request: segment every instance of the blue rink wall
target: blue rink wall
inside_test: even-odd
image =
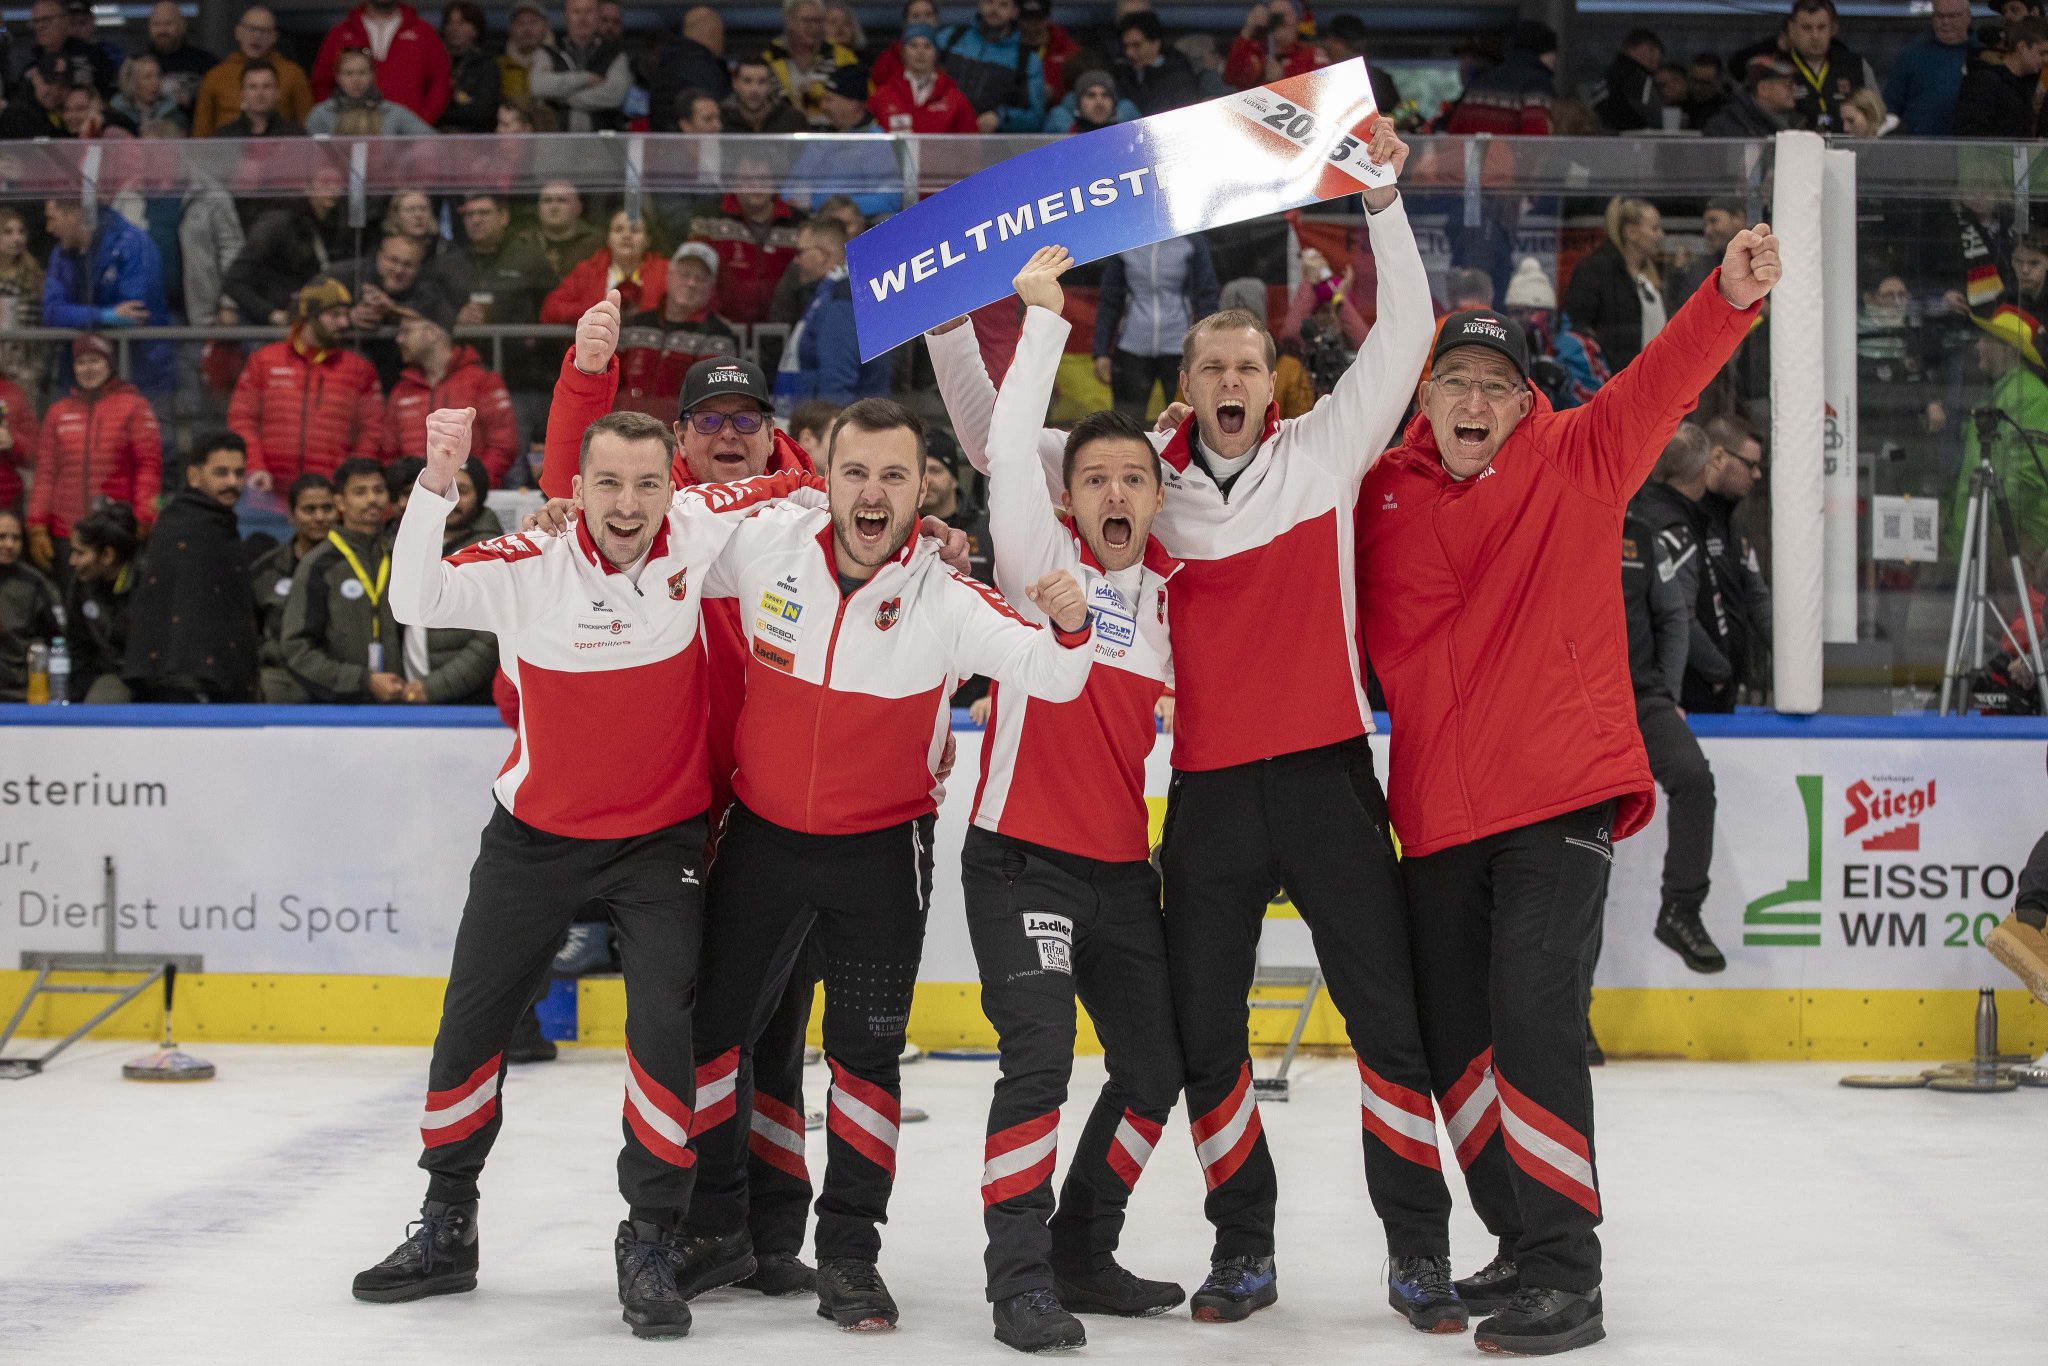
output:
[[[0,707],[0,1019],[12,1014],[29,982],[24,953],[93,951],[104,937],[103,859],[115,858],[120,948],[199,955],[203,968],[178,980],[178,1032],[195,1040],[429,1043],[470,861],[509,740],[494,710],[325,707]],[[1982,948],[1983,937],[2011,907],[2013,880],[2048,821],[2048,720],[1995,718],[1794,718],[1761,713],[1694,719],[1716,777],[1720,811],[1707,923],[1731,961],[1727,973],[1696,977],[1651,939],[1663,821],[1619,846],[1593,1014],[1602,1042],[1615,1054],[1710,1058],[1947,1059],[1969,1053],[1977,987],[1997,987],[2005,1052],[2048,1049],[2048,1017]],[[941,816],[934,902],[910,1033],[924,1046],[992,1045],[962,921],[957,855],[979,756],[980,732],[956,712],[960,762]],[[616,978],[562,985],[550,1014],[574,1042],[615,1046],[623,1042],[623,998]],[[1284,900],[1271,907],[1261,962],[1275,968],[1312,962],[1305,931]],[[64,1033],[95,1006],[89,997],[40,997],[23,1023],[28,1034]],[[102,1033],[141,1038],[160,1029],[160,1004],[153,992],[102,1026]],[[1311,1015],[1306,1042],[1342,1046],[1343,1023],[1324,1000]],[[1156,828],[1164,800],[1170,741],[1163,737],[1147,768]],[[1261,1010],[1251,1018],[1256,1043],[1284,1042],[1293,1013]],[[1373,746],[1384,775],[1388,740],[1384,716]]]

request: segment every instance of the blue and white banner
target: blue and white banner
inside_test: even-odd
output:
[[[1361,58],[1183,109],[1066,138],[1007,159],[877,225],[847,243],[862,360],[872,359],[928,329],[1010,294],[1014,275],[1040,246],[1063,245],[1079,264],[1135,247],[1392,183],[1391,170],[1370,165],[1365,150],[1375,109],[1364,62]]]

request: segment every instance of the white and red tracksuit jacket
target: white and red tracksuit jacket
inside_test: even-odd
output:
[[[696,817],[708,807],[706,652],[699,611],[713,563],[748,515],[801,487],[820,487],[815,477],[791,473],[677,491],[636,580],[605,562],[580,518],[566,536],[514,534],[479,543],[442,559],[442,533],[452,501],[416,485],[397,536],[390,593],[394,614],[404,625],[489,630],[498,636],[501,666],[520,696],[515,745],[492,790],[499,803],[515,817],[551,834],[592,839],[626,838]]]
[[[979,673],[1034,697],[1066,702],[1081,694],[1090,669],[1089,633],[1037,629],[990,589],[943,566],[935,541],[915,536],[854,593],[840,594],[831,517],[826,510],[785,506],[767,509],[741,526],[710,574],[706,595],[736,597],[750,639],[745,698],[737,725],[735,796],[757,815],[784,828],[812,834],[855,834],[887,828],[936,810],[939,787],[935,773],[950,726],[949,698],[960,680]]]
[[[1197,427],[1192,418],[1161,445],[1168,488],[1153,534],[1182,565],[1168,602],[1175,650],[1176,700],[1173,764],[1179,770],[1217,769],[1348,740],[1372,729],[1356,637],[1354,511],[1361,479],[1378,459],[1401,420],[1432,339],[1433,317],[1427,278],[1401,203],[1366,216],[1377,271],[1377,321],[1337,388],[1301,418],[1281,420],[1269,406],[1263,439],[1226,498],[1190,447]],[[963,449],[978,469],[987,468],[986,446],[996,397],[969,327],[927,337],[944,399]],[[1049,428],[1040,434],[1039,453],[1055,498],[1065,434]]]
[[[1153,708],[1172,680],[1166,584],[1179,567],[1153,539],[1140,564],[1115,572],[1104,571],[1085,542],[1046,502],[1036,438],[1071,325],[1059,316],[1036,306],[1027,311],[1018,347],[995,406],[988,440],[989,520],[997,585],[1022,615],[1043,620],[1024,590],[1047,573],[1064,568],[1079,580],[1089,601],[1093,662],[1081,697],[1058,704],[995,685],[971,819],[972,824],[1023,841],[1104,862],[1142,862],[1149,852],[1144,763],[1157,739]]]

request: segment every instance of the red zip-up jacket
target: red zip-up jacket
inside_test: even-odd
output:
[[[438,123],[451,98],[451,65],[449,55],[437,31],[410,6],[399,5],[400,23],[384,59],[375,63],[376,87],[385,98],[406,107],[430,124]],[[358,6],[327,34],[318,53],[310,77],[315,101],[327,99],[334,93],[335,69],[342,51],[373,48],[363,17],[363,7]]]
[[[408,366],[395,383],[385,413],[383,447],[388,458],[425,455],[425,419],[431,411],[442,408],[475,407],[477,415],[473,452],[484,466],[494,486],[500,481],[518,454],[520,439],[518,424],[504,380],[485,366],[472,347],[456,346],[452,353],[448,369],[439,383],[430,385],[420,367]]]
[[[1388,791],[1392,820],[1407,856],[1421,856],[1617,798],[1616,840],[1643,828],[1654,808],[1654,786],[1636,721],[1624,608],[1614,562],[1627,506],[1677,426],[1750,329],[1756,310],[1737,310],[1721,296],[1717,270],[1644,351],[1583,406],[1557,413],[1532,386],[1533,407],[1481,476],[1458,482],[1443,468],[1429,422],[1419,415],[1408,426],[1402,446],[1379,461],[1363,481],[1355,515],[1360,616],[1367,657],[1382,682],[1393,723]]]
[[[1263,40],[1254,41],[1239,34],[1233,40],[1223,67],[1223,79],[1235,89],[1247,89],[1267,83],[1267,43]],[[1281,62],[1283,78],[1297,76],[1317,69],[1323,65],[1321,55],[1311,43],[1298,40],[1296,45]]]
[[[609,287],[608,276],[613,261],[609,249],[603,248],[573,267],[543,301],[540,316],[541,323],[574,323],[591,307],[603,300]],[[665,298],[668,263],[666,258],[652,254],[644,259],[637,273],[637,279],[621,283],[622,312],[628,315],[661,306]]]
[[[143,529],[154,521],[162,471],[162,440],[155,413],[139,390],[115,378],[93,395],[74,390],[53,404],[43,420],[34,487],[30,496],[27,525],[46,528],[53,537],[69,537],[72,526],[102,497],[131,504]]]
[[[758,228],[744,219],[737,196],[729,194],[722,198],[718,213],[692,219],[690,238],[708,243],[719,258],[716,311],[732,323],[751,324],[765,320],[776,285],[796,255],[798,213],[779,197],[775,202],[771,220]]]
[[[33,401],[11,380],[0,378],[0,403],[5,405],[5,421],[13,439],[12,447],[0,454],[0,508],[15,508],[19,506],[23,490],[22,470],[33,471],[39,453],[40,423]]]
[[[330,475],[343,460],[354,457],[382,458],[384,400],[374,367],[361,354],[341,348],[321,352],[301,345],[296,330],[292,337],[263,346],[251,355],[238,379],[229,407],[228,426],[248,443],[248,471],[270,473],[280,490],[304,472]]]
[[[868,103],[869,110],[883,130],[892,133],[940,134],[974,134],[979,132],[977,114],[972,104],[944,72],[935,72],[933,90],[925,104],[917,104],[907,75],[899,75],[892,81],[878,86]]]
[[[737,722],[745,695],[745,667],[750,648],[738,601],[731,598],[706,598],[702,605],[702,635],[706,650],[705,673],[709,700],[707,734],[712,792],[710,815],[714,824],[731,799],[731,782],[736,763],[734,745]],[[611,411],[619,383],[620,365],[616,355],[604,375],[588,375],[574,367],[573,349],[564,358],[551,401],[540,485],[549,498],[569,498],[578,463],[582,433],[591,422]],[[778,430],[764,474],[816,473],[814,463],[802,447]],[[679,451],[672,466],[672,485],[681,490],[697,483]]]

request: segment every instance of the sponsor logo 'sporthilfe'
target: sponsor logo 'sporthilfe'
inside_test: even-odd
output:
[[[1025,151],[950,187],[866,230],[848,243],[848,266],[862,359],[873,359],[938,324],[1010,294],[1015,271],[1041,246],[1062,245],[1082,264],[1140,246],[1317,202],[1390,181],[1390,171],[1370,166],[1365,151],[1374,108],[1363,59],[1353,60],[1126,124],[1099,129]]]

